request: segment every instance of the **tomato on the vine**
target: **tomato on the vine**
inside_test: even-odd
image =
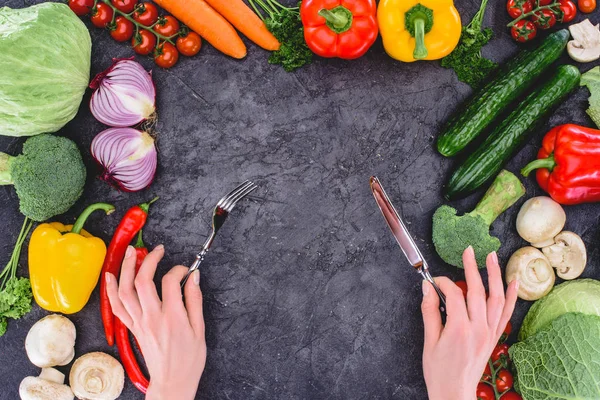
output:
[[[491,358],[493,363],[496,364],[496,362],[502,359],[503,359],[507,361],[509,360],[509,351],[508,353],[509,348],[508,344],[504,343],[495,346],[494,350],[492,351]]]
[[[514,40],[522,43],[526,42],[535,38],[537,34],[537,29],[534,23],[529,20],[524,19],[519,21],[514,25],[512,26],[511,30],[511,34]]]
[[[68,3],[69,8],[77,15],[80,16],[88,15],[86,14],[90,13],[94,5],[94,0],[69,0]]]
[[[506,393],[500,397],[500,400],[522,400],[522,397],[517,393],[513,391],[511,391]]]
[[[115,8],[124,13],[128,14],[134,11],[137,1],[138,0],[111,0],[112,3]]]
[[[156,36],[151,32],[142,28],[132,39],[132,43],[133,49],[137,54],[144,55],[148,55],[153,51],[156,46]]]
[[[135,11],[133,15],[134,20],[145,26],[150,27],[158,20],[158,11],[157,7],[153,4],[148,2],[143,2],[145,3],[140,3],[135,7]]]
[[[153,27],[154,31],[166,37],[171,37],[177,34],[180,30],[180,26],[178,20],[171,16],[166,16],[160,18],[155,26]]]
[[[202,42],[200,35],[194,32],[190,31],[186,35],[178,37],[175,45],[180,53],[185,56],[194,56],[200,51]]]
[[[511,373],[507,370],[506,369],[502,369],[498,371],[496,379],[496,389],[501,393],[511,389],[513,385],[513,377]]]
[[[548,9],[543,9],[534,13],[532,19],[537,28],[545,30],[553,27],[556,23],[557,17],[555,13]]]
[[[112,21],[113,15],[113,9],[108,5],[99,1],[92,13],[91,20],[92,24],[97,27],[101,28],[105,28]]]
[[[527,14],[533,10],[533,4],[531,0],[508,0],[507,5],[507,10],[511,18],[515,19],[519,17],[523,14]]]
[[[166,42],[161,44],[156,48],[154,58],[155,63],[160,67],[165,68],[169,68],[175,65],[178,60],[179,54],[176,48],[170,42]]]
[[[113,38],[115,40],[119,42],[129,41],[133,35],[134,31],[134,24],[122,16],[117,16],[116,18],[114,27],[111,29],[110,34]]]
[[[466,298],[468,289],[466,281],[462,280],[458,281],[456,281],[455,284],[462,290],[464,298]]]
[[[580,11],[584,13],[589,13],[593,12],[596,8],[597,4],[596,0],[578,0],[578,6]]]
[[[551,4],[554,0],[532,0],[534,1],[534,5],[537,1],[537,5],[540,6],[546,6]]]
[[[570,22],[576,18],[577,12],[577,7],[573,1],[569,0],[559,0],[560,13],[557,18],[560,23],[566,23]]]
[[[495,396],[493,388],[488,384],[481,382],[477,384],[476,392],[476,396],[477,400],[495,400]]]

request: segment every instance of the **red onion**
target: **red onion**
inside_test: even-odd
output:
[[[155,112],[155,88],[151,77],[151,73],[146,71],[140,64],[130,59],[115,59],[114,64],[108,69],[95,77],[90,84],[90,88],[95,89],[90,102],[91,112],[98,121],[112,127],[127,127],[135,125],[153,116]]]
[[[157,153],[154,140],[148,133],[131,128],[110,128],[98,134],[93,140],[91,146],[91,154],[102,167],[103,171],[99,178],[124,191],[132,192],[141,190],[147,187],[152,183],[157,168]]]

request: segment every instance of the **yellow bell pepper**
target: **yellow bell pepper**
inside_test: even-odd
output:
[[[454,5],[452,0],[381,0],[378,7],[378,22],[385,50],[392,58],[406,62],[413,62],[417,60],[434,60],[442,58],[451,53],[458,44],[462,31],[460,15]]]
[[[71,314],[80,311],[88,301],[90,296],[98,281],[106,253],[106,245],[101,239],[94,237],[82,228],[89,215],[96,210],[103,210],[109,215],[115,208],[110,204],[98,203],[87,207],[73,225],[64,225],[57,222],[40,224],[34,231],[31,237],[28,251],[29,257],[29,269],[32,291],[37,304],[45,310],[67,314]]]

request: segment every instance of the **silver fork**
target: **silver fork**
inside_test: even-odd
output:
[[[183,288],[192,272],[198,269],[200,265],[211,246],[217,233],[227,218],[229,214],[234,208],[240,200],[256,189],[259,186],[248,180],[247,180],[220,199],[213,211],[212,232],[203,245],[201,250],[196,256],[194,263],[190,266],[189,270],[181,283],[181,287]]]

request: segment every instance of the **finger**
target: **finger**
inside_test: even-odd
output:
[[[205,327],[203,313],[203,296],[199,285],[200,281],[200,274],[199,270],[195,270],[186,283],[184,288],[185,296],[185,303],[190,324],[197,335],[203,338],[204,337]]]
[[[486,262],[488,274],[489,296],[487,300],[487,310],[488,326],[495,331],[498,326],[499,322],[505,303],[505,298],[504,289],[501,272],[496,252],[493,252],[488,255]]]
[[[507,289],[506,296],[506,300],[502,312],[496,334],[496,336],[498,339],[501,335],[504,329],[510,320],[515,308],[517,297],[519,284],[518,280],[514,279],[509,285]]]
[[[439,307],[440,305],[440,301],[438,296],[430,282],[423,280],[422,284],[423,298],[421,306],[424,326],[424,354],[432,350],[437,342],[439,341],[443,326]]]
[[[177,311],[186,313],[183,301],[183,296],[181,288],[181,282],[189,270],[189,268],[184,266],[179,265],[172,268],[162,279],[162,285],[163,311],[167,310],[170,312],[175,312]]]
[[[446,297],[446,313],[447,315],[446,326],[457,326],[464,325],[468,320],[467,308],[462,290],[453,282],[449,279],[445,277],[437,277],[433,279],[438,285]]]
[[[467,292],[467,305],[469,317],[472,321],[480,320],[487,321],[486,300],[486,294],[478,268],[473,248],[470,246],[463,252],[463,263],[468,291]]]
[[[154,281],[154,277],[158,264],[164,255],[164,246],[160,245],[152,250],[145,258],[135,279],[135,286],[143,312],[149,314],[158,313],[161,308],[161,304]]]
[[[118,290],[119,296],[124,306],[128,313],[134,321],[138,320],[141,317],[142,311],[138,296],[134,286],[135,273],[136,255],[135,249],[131,246],[128,246],[122,265]]]
[[[131,317],[125,308],[119,296],[118,290],[119,292],[117,281],[114,275],[107,272],[103,278],[105,279],[107,293],[113,314],[121,320],[125,326],[129,329],[133,326],[133,322]]]

